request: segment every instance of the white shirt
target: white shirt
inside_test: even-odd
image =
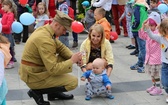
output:
[[[101,8],[105,9],[105,11],[110,11],[111,9],[112,0],[99,0],[98,2],[94,2],[93,5],[95,7],[103,7]]]

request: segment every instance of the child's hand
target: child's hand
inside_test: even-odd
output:
[[[85,77],[81,77],[81,80],[84,81],[87,79]]]
[[[106,86],[107,90],[111,90],[111,86],[108,85]]]
[[[150,28],[149,25],[148,20],[146,20],[143,22],[142,29],[145,31]]]

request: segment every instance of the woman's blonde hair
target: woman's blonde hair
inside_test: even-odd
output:
[[[7,38],[0,33],[0,43],[3,43],[8,44],[9,42]]]
[[[2,3],[2,5],[8,5],[10,8],[12,13],[13,11],[14,15],[14,18],[17,19],[17,13],[16,8],[15,8],[13,3],[11,2],[13,1],[8,0],[4,0]]]
[[[48,14],[48,9],[46,8],[46,4],[43,2],[39,2],[37,6],[37,15],[40,15],[38,8],[38,6],[43,6],[45,10],[44,13],[47,14]]]
[[[166,37],[164,36],[168,35],[168,18],[165,18],[165,20],[164,18],[158,28],[159,32],[161,35],[161,36]]]
[[[93,30],[95,30],[100,36],[101,34],[101,43],[102,41],[102,40],[105,36],[104,29],[102,25],[100,24],[96,24],[92,25],[89,31],[89,35],[88,33],[89,39],[91,39],[91,35]]]

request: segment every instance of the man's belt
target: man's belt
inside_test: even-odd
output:
[[[30,62],[29,61],[21,60],[21,63],[28,66],[43,66],[45,65],[41,65]]]

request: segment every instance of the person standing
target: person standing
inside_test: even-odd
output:
[[[27,4],[24,5],[20,4],[19,0],[13,0],[14,2],[17,6],[17,15],[18,19],[16,20],[21,21],[19,19],[22,13],[28,12],[28,8],[27,10],[26,6],[32,7],[35,1],[36,0],[28,0]],[[24,25],[23,26],[23,30],[22,34],[23,32],[23,37],[22,42],[25,43],[26,42],[28,38],[28,33],[29,35],[28,30],[28,26]],[[20,44],[21,38],[21,33],[17,34],[16,33],[14,34],[15,42],[16,44]]]
[[[116,31],[118,35],[122,35],[121,34],[120,28],[119,19],[124,12],[126,1],[127,0],[112,0],[112,7],[111,8],[114,22],[115,28]],[[122,24],[124,31],[124,37],[127,37],[128,35],[126,25],[126,18],[124,17],[121,22],[122,22]]]
[[[48,8],[49,14],[49,18],[54,18],[54,17],[56,14],[55,10],[57,9],[57,0],[42,0],[42,3],[43,1],[46,5],[47,10]]]
[[[14,68],[14,40],[12,34],[11,28],[12,24],[15,20],[17,16],[16,11],[14,7],[12,2],[9,0],[5,0],[4,2],[3,0],[2,7],[3,5],[4,14],[3,14],[1,22],[2,26],[2,35],[8,38],[8,39],[10,43],[10,53],[12,56],[12,57],[9,63],[5,68],[9,69]]]

